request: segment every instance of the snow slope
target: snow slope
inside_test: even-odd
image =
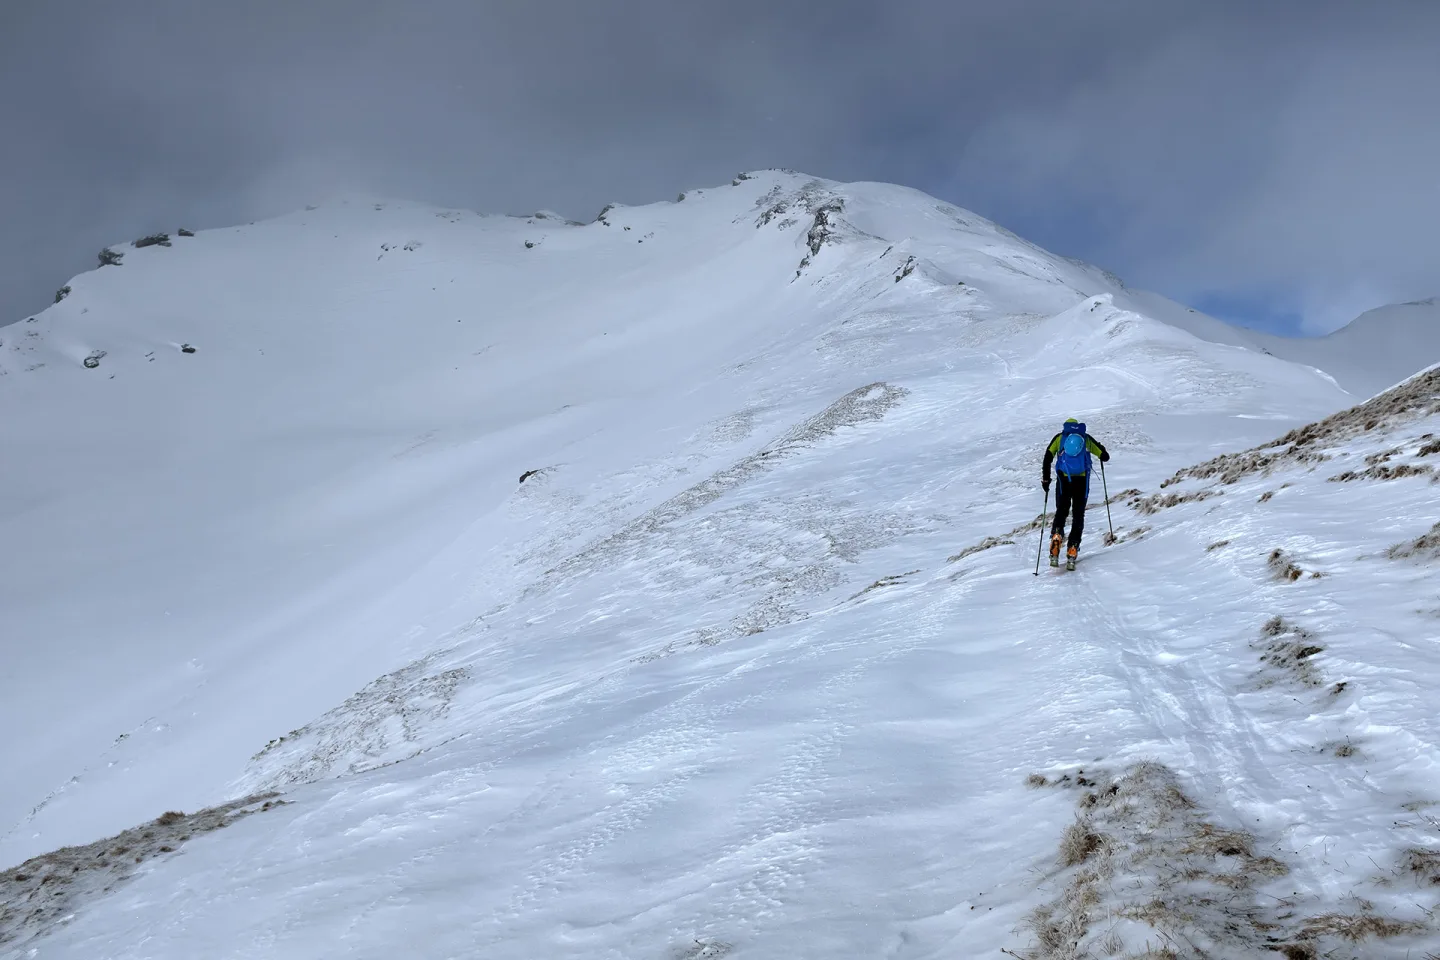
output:
[[[1126,291],[1121,295],[1125,305],[1212,342],[1246,347],[1322,370],[1359,401],[1369,398],[1432,364],[1440,363],[1440,308],[1435,299],[1393,304],[1368,311],[1339,330],[1322,337],[1282,337],[1237,328],[1147,291]]]
[[[1276,355],[1323,369],[1335,376],[1344,387],[1362,397],[1368,397],[1423,368],[1440,362],[1440,305],[1432,299],[1388,305],[1368,311],[1339,330],[1321,338],[1263,338],[1262,345]]]
[[[358,202],[127,252],[123,264],[77,278],[69,298],[29,322],[0,329],[1,440],[19,465],[0,478],[0,607],[6,611],[0,864],[41,858],[4,875],[0,949],[33,957],[528,957],[1031,956],[1118,955],[1169,942],[1180,956],[1268,957],[1280,942],[1342,949],[1350,932],[1376,957],[1433,947],[1436,760],[1433,574],[1424,546],[1392,559],[1384,549],[1425,534],[1434,410],[1384,411],[1241,476],[1172,477],[1178,468],[1273,438],[1354,402],[1318,370],[1161,323],[1105,273],[1046,253],[980,218],[906,189],[764,171],[665,205],[612,209],[590,225]],[[1117,545],[1101,546],[1106,519],[1095,491],[1080,571],[1034,577],[1040,448],[1070,414],[1110,446]],[[146,822],[256,795],[238,809]],[[1329,484],[1325,477],[1356,461],[1364,477]]]

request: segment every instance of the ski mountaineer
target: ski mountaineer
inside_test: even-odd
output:
[[[1083,533],[1085,513],[1093,455],[1097,455],[1102,463],[1111,459],[1105,447],[1086,433],[1086,425],[1073,418],[1065,421],[1061,431],[1047,444],[1042,465],[1042,487],[1048,495],[1051,484],[1051,467],[1054,462],[1059,483],[1056,493],[1055,518],[1051,529],[1050,564],[1057,567],[1067,514],[1074,513],[1068,541],[1066,569],[1074,570]]]

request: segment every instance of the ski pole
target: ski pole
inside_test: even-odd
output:
[[[1044,487],[1044,497],[1042,509],[1042,522],[1040,526],[1040,541],[1037,547],[1037,557],[1034,575],[1038,577],[1039,573],[1041,557],[1043,550],[1045,535],[1046,520],[1048,519],[1048,487]]]
[[[1108,494],[1108,485],[1105,478],[1104,461],[1100,461],[1102,476],[1102,489],[1105,495],[1105,501],[1107,512],[1107,522],[1109,526],[1110,533],[1109,534],[1111,544],[1116,540],[1113,528],[1113,520],[1111,516],[1110,501]]]

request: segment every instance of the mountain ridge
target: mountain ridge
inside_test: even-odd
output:
[[[1370,309],[1339,330],[1321,337],[1281,337],[1232,325],[1148,291],[1131,289],[1113,272],[1077,259],[1050,254],[991,220],[908,187],[861,181],[849,185],[789,170],[769,169],[741,173],[729,185],[698,188],[683,192],[677,200],[634,206],[610,203],[588,225],[544,209],[528,215],[487,214],[434,206],[420,202],[378,198],[344,199],[279,215],[258,224],[302,223],[321,210],[406,209],[431,212],[447,220],[473,219],[523,222],[527,225],[579,227],[606,223],[606,215],[613,211],[659,209],[765,180],[774,196],[757,208],[759,221],[795,219],[789,206],[821,191],[841,197],[845,189],[874,190],[918,198],[917,206],[931,205],[954,225],[1014,242],[1017,247],[1038,253],[1053,264],[1069,266],[1098,292],[1112,291],[1140,310],[1209,341],[1259,350],[1326,371],[1360,400],[1424,367],[1427,357],[1440,359],[1440,320],[1414,315],[1435,308],[1434,297]],[[97,270],[79,274],[63,287],[69,297],[79,281],[83,289]],[[245,229],[237,226],[200,231],[201,236]],[[133,245],[114,244],[109,249],[134,255]],[[390,249],[403,249],[404,243],[383,243],[382,258]],[[193,232],[191,237],[172,237],[172,244],[193,243]],[[49,310],[10,323],[34,321]],[[897,243],[908,238],[892,237]]]

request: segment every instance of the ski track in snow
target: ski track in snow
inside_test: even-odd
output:
[[[331,466],[317,459],[252,510],[262,552],[330,559],[289,573],[299,586],[268,596],[245,566],[235,579],[267,617],[192,659],[203,682],[154,687],[145,737],[114,744],[71,778],[26,754],[34,799],[3,840],[29,853],[49,831],[69,841],[121,826],[114,811],[177,795],[215,800],[283,789],[288,802],[150,861],[64,922],[0,957],[659,957],[885,956],[889,958],[1138,956],[1154,936],[1188,960],[1215,943],[1262,958],[1283,942],[1399,959],[1440,943],[1427,851],[1440,851],[1440,730],[1427,703],[1439,674],[1430,568],[1384,551],[1423,535],[1431,488],[1421,451],[1436,416],[1339,440],[1323,462],[1289,461],[1230,483],[1184,479],[1173,507],[1116,497],[1117,545],[1101,547],[1106,514],[1094,487],[1080,569],[1032,577],[1039,452],[1062,418],[1080,412],[1114,453],[1112,484],[1153,494],[1175,469],[1271,436],[1263,417],[1304,423],[1348,402],[1326,377],[1247,350],[1199,340],[1125,307],[1119,283],[911,191],[765,174],[657,208],[615,208],[585,228],[529,218],[478,224],[466,254],[451,249],[464,218],[403,207],[337,213],[397,218],[354,242],[372,271],[338,306],[353,315],[455,282],[467,256],[534,274],[536,293],[496,286],[495,314],[548,310],[575,350],[563,356],[499,323],[473,330],[477,291],[446,299],[405,338],[379,337],[398,358],[410,341],[447,343],[443,361],[394,373],[348,342],[325,343],[406,413],[359,432],[375,412],[364,406],[317,412],[315,435],[352,438]],[[37,367],[61,321],[88,338],[73,309],[102,301],[79,280],[67,306],[1,338],[4,389],[41,391]],[[1229,831],[1274,871],[1235,880],[1225,858],[1125,820],[1171,786],[1189,799],[1164,830]],[[155,359],[111,340],[99,370],[178,381],[229,348],[218,334],[201,354]],[[1111,832],[1102,865],[1123,870],[1106,890],[1084,876],[1096,860],[1063,861],[1071,821]],[[267,745],[233,717],[266,684],[282,689],[252,711],[299,724]],[[1200,909],[1180,921],[1126,897],[1160,898],[1187,868]],[[58,493],[35,483],[7,498],[35,523]],[[1393,927],[1353,948],[1334,932],[1340,916]],[[140,276],[162,261],[135,256],[91,283]],[[597,264],[589,278],[545,266],[584,253]],[[694,295],[705,283],[731,297],[706,316]],[[1041,934],[1059,916],[1076,942],[1052,949]],[[145,784],[192,769],[193,791]],[[654,280],[654,307],[630,295],[640,276]],[[1127,806],[1085,799],[1109,781]],[[1233,885],[1213,908],[1205,884]],[[1072,789],[1026,789],[1027,775]],[[132,706],[97,712],[97,730]]]

